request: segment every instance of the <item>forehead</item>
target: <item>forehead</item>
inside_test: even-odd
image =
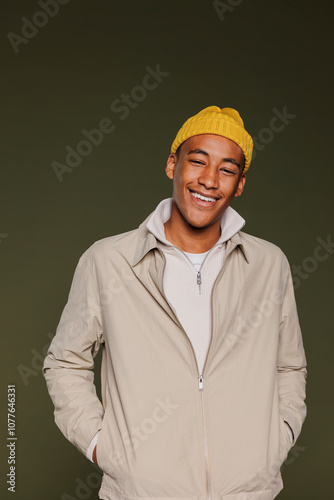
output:
[[[206,151],[209,155],[220,154],[238,156],[243,155],[243,151],[236,143],[229,139],[225,137],[219,135],[213,134],[200,134],[202,135],[197,135],[190,138],[185,141],[182,146],[182,150],[183,154],[188,154],[190,150],[199,149]]]

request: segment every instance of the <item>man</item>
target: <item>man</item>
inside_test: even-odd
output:
[[[55,409],[55,421],[66,437],[82,452],[101,467],[104,473],[99,496],[106,500],[163,499],[206,500],[272,500],[283,488],[280,468],[300,433],[305,417],[306,361],[297,313],[290,270],[286,257],[277,246],[242,232],[245,221],[230,205],[233,198],[242,194],[252,154],[253,143],[237,110],[210,106],[187,120],[176,135],[167,161],[166,174],[173,182],[173,196],[162,201],[137,229],[97,241],[82,256],[76,269],[68,301],[45,360],[43,371]],[[103,350],[101,374],[102,405],[96,394],[93,378],[94,358],[101,345]]]

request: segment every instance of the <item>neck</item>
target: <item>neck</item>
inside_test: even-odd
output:
[[[164,224],[166,239],[185,252],[194,253],[203,253],[211,249],[216,244],[219,239],[221,234],[220,219],[209,226],[198,228],[190,224],[179,214],[172,210],[171,217]]]

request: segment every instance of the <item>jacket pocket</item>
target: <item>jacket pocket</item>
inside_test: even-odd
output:
[[[280,417],[280,458],[281,464],[283,464],[287,457],[290,450],[293,445],[290,438],[284,419],[281,415]]]
[[[104,460],[104,454],[105,434],[105,430],[107,426],[108,411],[108,407],[107,407],[104,414],[100,431],[99,430],[98,438],[96,446],[96,455],[97,465],[103,470],[104,470],[103,466]]]

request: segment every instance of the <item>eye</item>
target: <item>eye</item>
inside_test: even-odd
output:
[[[234,171],[227,168],[221,168],[223,169],[219,169],[225,174],[230,175],[237,175],[235,171],[234,173]]]
[[[197,160],[190,160],[191,163],[193,163],[201,165],[205,165],[206,164],[202,162]]]

